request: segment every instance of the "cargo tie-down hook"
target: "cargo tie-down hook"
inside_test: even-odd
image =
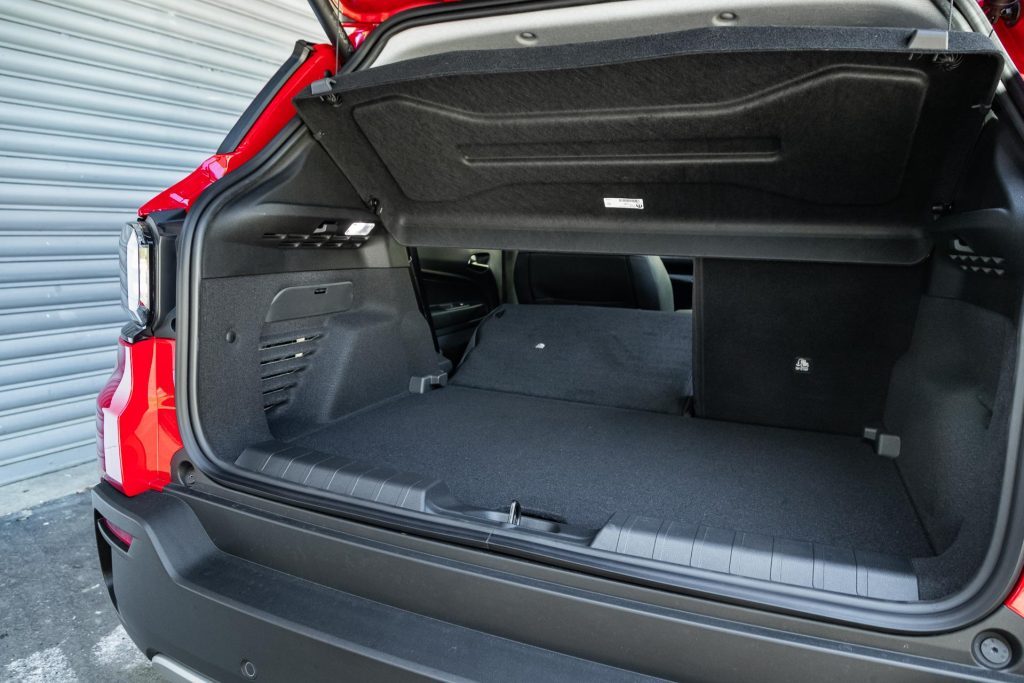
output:
[[[507,523],[514,526],[519,526],[521,519],[522,511],[520,503],[516,500],[513,500],[510,505]]]

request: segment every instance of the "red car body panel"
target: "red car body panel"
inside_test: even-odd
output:
[[[1024,618],[1024,574],[1019,578],[1015,587],[1005,602],[1006,606],[1018,615]]]
[[[375,23],[351,22],[344,22],[342,25],[350,43],[354,49],[359,48],[372,31],[379,25]]]
[[[132,343],[119,340],[117,368],[98,398],[97,424],[100,465],[104,478],[129,497],[151,489],[160,490],[170,481],[170,460],[182,446],[177,423],[174,386],[175,343],[174,339],[148,338]]]
[[[1011,60],[1019,71],[1024,71],[1024,22],[1008,27],[1001,21],[996,23],[995,28],[995,32],[1006,50]]]
[[[233,151],[214,155],[205,160],[197,169],[171,187],[146,202],[139,210],[139,216],[144,217],[154,212],[169,209],[188,209],[203,190],[225,175],[248,161],[268,143],[296,114],[292,99],[304,88],[314,81],[334,73],[336,62],[336,55],[331,45],[321,44],[315,46],[313,52],[295,72],[267,105]]]
[[[375,26],[385,21],[396,14],[409,9],[445,2],[455,2],[459,0],[344,0],[340,3],[342,15],[351,21],[360,24],[371,24]]]

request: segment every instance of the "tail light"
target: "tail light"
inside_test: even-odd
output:
[[[117,420],[118,414],[115,405],[115,397],[118,405],[123,405],[131,388],[130,360],[127,356],[126,344],[119,342],[117,349],[117,358],[115,370],[98,396],[96,425],[97,435],[97,453],[99,460],[100,472],[103,477],[119,484],[122,479],[122,470],[120,460],[120,442]],[[125,377],[126,365],[128,366],[128,378]]]
[[[161,229],[156,223],[135,222],[124,225],[120,239],[121,297],[123,306],[131,319],[121,330],[116,368],[97,400],[97,443],[100,468],[103,478],[127,495],[136,495],[150,489],[161,489],[169,481],[170,460],[181,445],[176,419],[174,393],[174,339],[154,336],[154,328],[160,325],[161,311],[173,310],[173,286],[158,281],[156,271],[162,268],[173,274],[174,237],[162,236]]]
[[[97,431],[99,462],[103,477],[126,495],[133,496],[151,489],[161,490],[170,480],[170,465],[172,457],[182,446],[176,420],[174,389],[174,364],[175,342],[171,339],[148,337],[132,343],[119,339],[118,367],[98,398]]]
[[[151,321],[153,278],[151,266],[151,256],[153,241],[146,232],[146,228],[142,223],[134,222],[125,225],[121,233],[119,252],[121,275],[121,297],[122,305],[137,325],[146,326]]]

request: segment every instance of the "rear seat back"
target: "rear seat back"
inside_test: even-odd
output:
[[[861,435],[865,427],[880,427],[893,365],[908,349],[924,284],[924,266],[888,266],[715,259],[698,259],[695,264],[694,313],[694,411],[698,417],[819,431]]]
[[[661,259],[655,256],[545,253],[539,252],[521,252],[517,255],[514,271],[515,291],[520,304],[549,304],[582,305],[669,311],[674,309],[672,287],[668,273]]]

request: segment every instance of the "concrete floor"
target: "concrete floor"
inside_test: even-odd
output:
[[[76,681],[162,681],[120,625],[102,581],[97,561],[90,495],[81,485],[81,480],[96,481],[95,465],[90,465],[91,473],[79,479],[65,475],[43,481],[29,480],[0,488],[0,512],[8,513],[0,517],[0,681],[15,683],[66,683]],[[34,502],[56,493],[65,493],[68,486],[76,486],[80,491],[10,513],[16,502]]]

